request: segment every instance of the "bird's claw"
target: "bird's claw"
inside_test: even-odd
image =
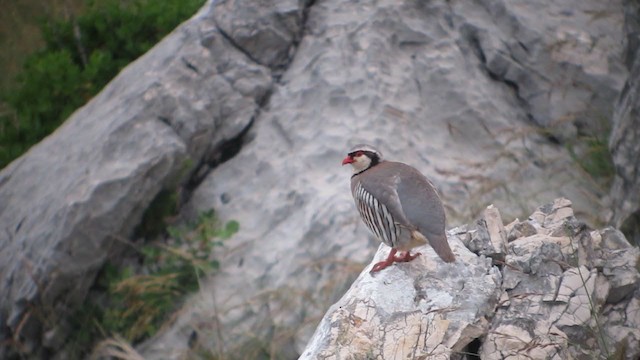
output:
[[[393,262],[389,262],[386,260],[384,261],[383,261],[376,263],[370,271],[370,274],[380,271],[393,264]]]
[[[399,256],[395,256],[396,252],[394,248],[389,255],[386,260],[378,262],[374,265],[370,271],[370,274],[381,271],[394,263],[399,262],[407,262],[411,261],[422,254],[418,252],[411,256],[410,251],[405,251],[401,252]]]
[[[410,251],[405,251],[407,252],[403,252],[398,256],[394,257],[394,262],[407,262],[411,261],[421,255],[421,253],[416,253],[413,255],[410,254]]]

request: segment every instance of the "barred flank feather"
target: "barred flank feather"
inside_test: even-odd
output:
[[[355,190],[354,194],[358,210],[367,227],[383,242],[390,247],[396,247],[398,239],[400,234],[400,230],[386,206],[380,202],[360,185],[359,183]]]

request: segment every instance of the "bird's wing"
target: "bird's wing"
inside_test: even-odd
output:
[[[446,226],[446,221],[444,209],[440,198],[435,188],[427,178],[414,168],[404,164],[398,163],[398,167],[402,167],[402,175],[401,180],[397,185],[398,198],[404,213],[409,222],[415,226],[419,232],[425,236],[438,255],[445,261],[452,262],[455,258],[448,244],[445,230]]]
[[[397,190],[399,201],[404,212],[408,220],[418,228],[425,236],[437,234],[441,234],[445,232],[445,215],[442,203],[438,194],[434,187],[427,178],[414,168],[404,164],[398,163],[403,175],[397,185]]]
[[[405,215],[403,208],[398,196],[398,186],[399,178],[398,174],[394,172],[393,163],[386,161],[366,171],[355,180],[360,182],[361,186],[382,204],[385,206],[393,218],[395,223],[413,230],[415,229]]]

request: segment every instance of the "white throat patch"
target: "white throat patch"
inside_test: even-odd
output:
[[[353,168],[354,173],[358,173],[363,171],[370,167],[371,163],[371,159],[367,156],[365,155],[361,155],[353,158],[353,162],[351,164]]]

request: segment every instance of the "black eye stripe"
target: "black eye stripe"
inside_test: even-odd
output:
[[[353,158],[354,157],[361,155],[365,155],[371,159],[378,157],[378,156],[375,152],[363,150],[360,150],[349,153],[348,152],[348,156]]]

